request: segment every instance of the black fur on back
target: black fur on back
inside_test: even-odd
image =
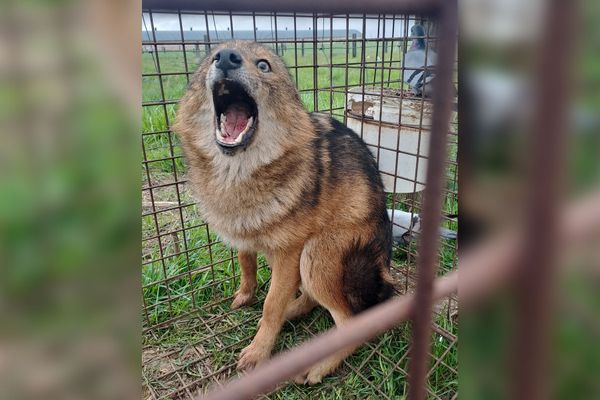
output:
[[[376,201],[381,197],[382,204],[385,208],[385,195],[383,191],[383,186],[380,174],[373,156],[361,138],[353,131],[335,119],[331,119],[331,123],[334,129],[326,134],[326,139],[328,143],[328,148],[331,158],[331,172],[330,179],[333,183],[345,179],[354,179],[361,174],[366,177]]]
[[[382,272],[389,270],[392,250],[392,238],[391,223],[387,214],[385,194],[381,178],[375,159],[361,138],[353,131],[335,119],[330,119],[333,130],[324,133],[325,141],[331,159],[329,179],[331,184],[342,181],[354,181],[359,176],[365,177],[371,190],[371,208],[368,222],[374,226],[374,232],[371,238],[367,243],[356,241],[346,252],[343,258],[343,290],[349,305],[354,313],[358,313],[387,299],[393,295],[393,286],[383,278]],[[344,205],[340,205],[341,213]]]

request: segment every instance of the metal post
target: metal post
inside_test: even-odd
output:
[[[448,0],[443,3],[440,15],[440,44],[433,99],[434,113],[432,121],[429,156],[423,210],[423,217],[418,255],[418,273],[416,293],[416,305],[412,319],[412,346],[409,370],[409,384],[408,399],[413,400],[424,400],[426,392],[426,377],[430,344],[430,328],[432,319],[433,283],[437,268],[439,243],[438,232],[441,216],[442,191],[445,183],[444,175],[448,127],[451,113],[452,77],[455,43],[457,35],[457,9],[456,0]]]
[[[536,75],[537,93],[533,128],[530,144],[531,163],[529,167],[529,185],[527,219],[517,282],[517,320],[513,359],[515,363],[513,397],[518,400],[539,400],[549,398],[549,349],[553,303],[552,295],[555,282],[555,274],[559,261],[559,214],[565,167],[566,134],[567,130],[570,64],[575,24],[576,2],[553,1],[548,6]]]

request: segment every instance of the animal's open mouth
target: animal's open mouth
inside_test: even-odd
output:
[[[251,138],[255,130],[258,118],[258,112],[256,103],[241,84],[229,79],[224,79],[215,83],[213,87],[213,95],[216,123],[216,140],[218,144],[224,148],[228,149],[240,146],[246,146]]]

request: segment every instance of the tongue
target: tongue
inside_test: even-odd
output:
[[[248,122],[249,117],[250,117],[248,108],[245,104],[239,103],[234,103],[229,106],[224,113],[226,118],[225,124],[225,133],[229,139],[234,140],[243,132]]]

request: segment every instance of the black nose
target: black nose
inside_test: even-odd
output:
[[[242,63],[242,58],[240,54],[236,50],[230,49],[222,49],[215,55],[216,67],[224,71],[235,69],[240,67]]]

